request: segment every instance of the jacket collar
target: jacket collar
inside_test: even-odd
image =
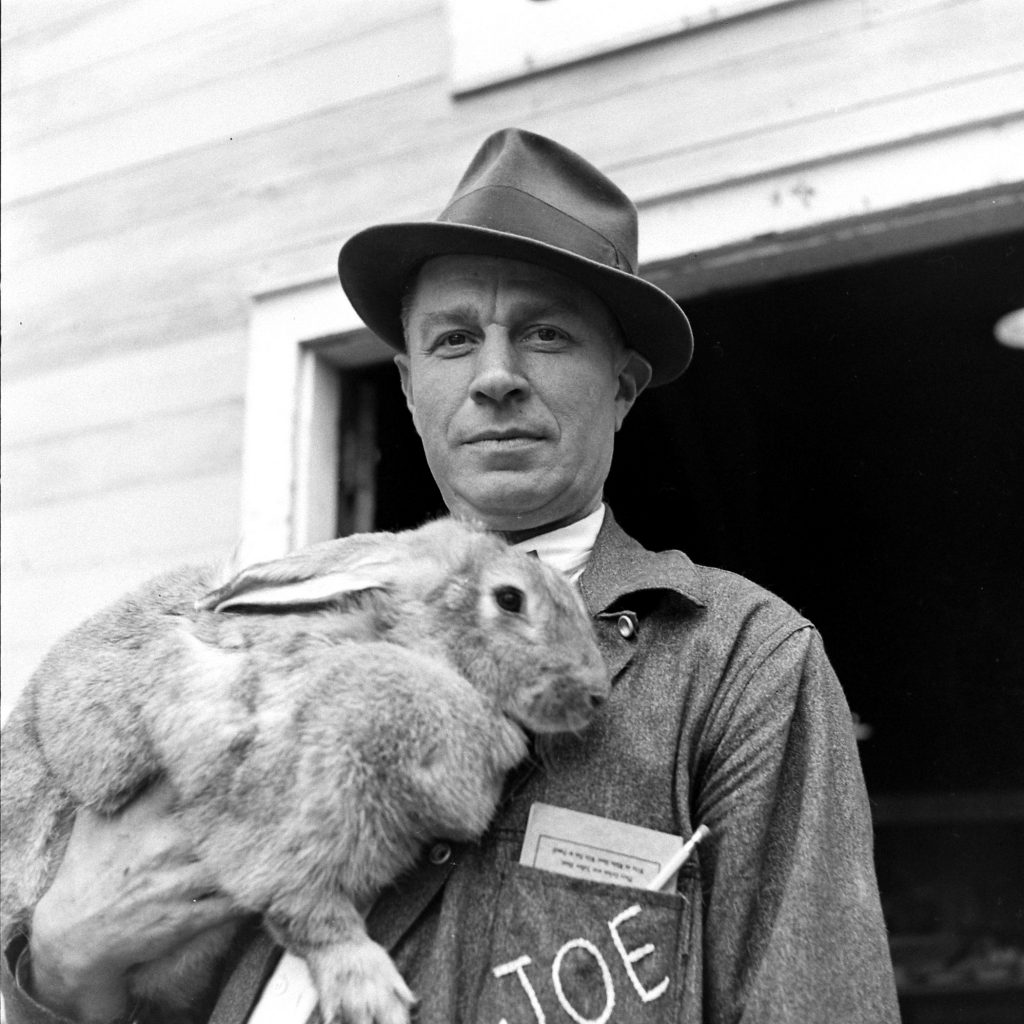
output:
[[[705,607],[698,569],[687,556],[678,550],[650,552],[622,530],[608,507],[587,567],[580,580],[581,591],[590,614],[602,613],[626,595],[659,590],[673,591],[694,607]]]

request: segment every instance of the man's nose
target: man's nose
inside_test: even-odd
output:
[[[496,324],[486,330],[483,342],[477,347],[475,370],[470,392],[476,401],[489,401],[499,403],[512,399],[525,397],[530,386],[520,367],[518,353],[507,331]]]

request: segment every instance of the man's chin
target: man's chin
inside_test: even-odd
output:
[[[559,495],[553,498],[548,494],[522,488],[503,488],[499,490],[487,489],[460,496],[455,496],[448,502],[449,508],[456,515],[474,519],[490,530],[506,534],[539,533],[554,527],[564,525],[581,518],[591,511],[590,502],[569,500],[569,495]]]
[[[477,520],[489,529],[499,532],[518,531],[539,528],[561,516],[557,504],[536,493],[520,489],[504,489],[497,492],[492,490],[455,497],[448,505],[453,513]]]

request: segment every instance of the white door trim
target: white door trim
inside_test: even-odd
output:
[[[345,298],[336,278],[255,297],[250,327],[242,476],[240,563],[275,557],[306,544],[333,537],[336,523],[337,425],[340,409],[339,369],[361,366],[390,358],[390,349],[367,332]]]

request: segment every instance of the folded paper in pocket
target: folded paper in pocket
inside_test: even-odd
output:
[[[520,859],[522,864],[567,876],[643,889],[656,877],[661,869],[684,844],[680,836],[536,802],[531,809]],[[670,890],[675,887],[676,876],[674,872],[665,882],[664,889]]]

